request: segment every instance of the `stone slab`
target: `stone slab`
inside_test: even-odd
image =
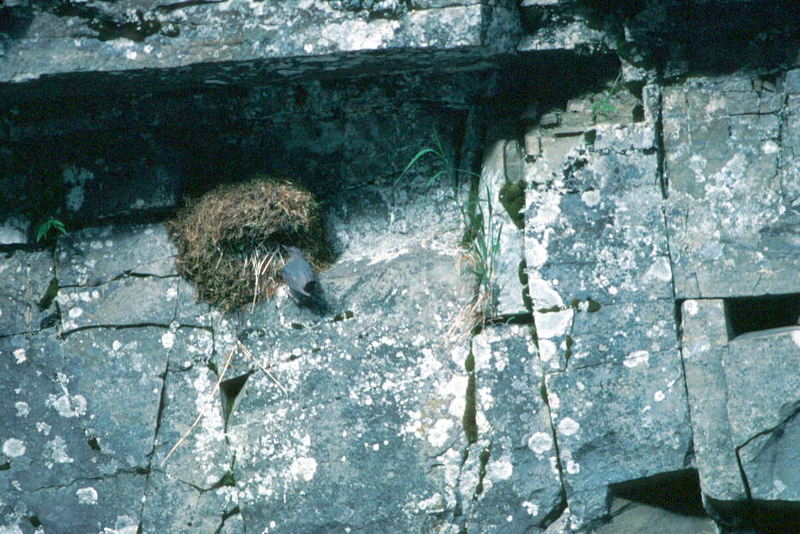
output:
[[[291,532],[325,529],[328,525],[378,531],[427,531],[441,524],[443,515],[455,509],[458,476],[465,444],[462,422],[468,380],[464,365],[467,352],[463,344],[446,342],[445,334],[459,310],[457,304],[462,294],[454,256],[416,249],[394,257],[371,261],[341,261],[323,274],[322,283],[332,302],[333,317],[320,317],[299,308],[286,297],[264,303],[244,321],[242,341],[286,389],[288,396],[256,365],[229,423],[228,434],[236,450],[235,472],[243,518],[249,530],[273,529]]]
[[[800,291],[800,284],[795,277],[783,275],[800,269],[800,259],[788,250],[796,250],[795,237],[798,215],[795,196],[799,175],[791,171],[781,172],[778,166],[781,158],[790,157],[794,146],[789,138],[785,144],[781,139],[781,119],[772,101],[775,96],[753,89],[753,79],[740,76],[726,79],[698,78],[678,88],[665,88],[663,97],[665,169],[669,192],[666,211],[677,296],[689,298],[743,296],[773,293],[791,293]]]
[[[72,408],[89,415],[84,422],[87,435],[94,437],[100,450],[115,461],[120,468],[132,469],[148,467],[153,449],[161,401],[164,374],[166,370],[170,346],[174,336],[167,328],[143,327],[130,329],[96,328],[70,333],[61,346],[65,357],[64,382],[69,384],[71,395],[79,397],[83,400]]]
[[[72,232],[60,238],[56,254],[58,278],[60,286],[79,286],[96,285],[110,281],[127,274],[163,276],[178,275],[174,265],[177,252],[170,240],[163,224],[92,227]]]
[[[657,353],[643,353],[622,361],[550,374],[546,381],[548,398],[559,448],[559,457],[570,510],[577,525],[600,518],[607,513],[607,486],[611,484],[689,468],[692,439],[680,358],[676,350],[668,350]]]
[[[727,406],[729,392],[723,365],[728,349],[728,340],[724,307],[722,300],[685,300],[681,306],[682,319],[682,354],[694,442],[695,462],[699,475],[701,488],[704,494],[718,501],[746,501],[747,493],[739,467],[735,445],[732,438]]]
[[[161,278],[155,277],[126,277],[98,286],[61,288],[57,297],[62,315],[62,331],[66,333],[78,329],[95,326],[124,326],[156,324],[167,326],[175,319],[177,297],[178,277]]]
[[[562,486],[556,465],[557,457],[548,408],[540,392],[544,377],[530,329],[523,326],[488,327],[473,339],[472,352],[474,356],[478,431],[479,441],[471,449],[461,477],[462,491],[468,530],[485,533],[514,531],[525,532],[544,527],[562,507]],[[481,483],[481,491],[476,493],[477,483]]]
[[[507,38],[519,32],[517,21],[509,15],[496,14],[487,6],[459,2],[455,5],[430,9],[408,10],[407,4],[398,2],[395,8],[384,12],[365,2],[336,2],[284,0],[267,5],[252,1],[241,2],[233,9],[225,3],[155,5],[126,2],[116,5],[91,2],[68,9],[34,9],[15,22],[26,25],[24,36],[13,39],[3,55],[6,66],[1,82],[26,80],[48,74],[85,71],[122,71],[140,69],[165,69],[211,62],[252,62],[256,60],[301,60],[285,64],[284,70],[320,67],[320,63],[336,62],[340,53],[351,53],[337,63],[358,63],[358,52],[418,49],[442,53],[458,48],[472,47],[480,49],[480,55],[512,50],[517,41]],[[494,26],[502,28],[488,34],[484,31]]]
[[[210,489],[220,482],[230,469],[232,458],[225,435],[220,392],[214,390],[220,368],[212,365],[214,345],[212,332],[196,328],[179,328],[172,333],[169,351],[169,367],[166,377],[160,412],[160,421],[152,455],[156,466],[173,480],[197,488]],[[168,453],[189,430],[200,415],[198,423],[165,462]],[[235,368],[228,370],[225,377],[229,379],[242,373]]]

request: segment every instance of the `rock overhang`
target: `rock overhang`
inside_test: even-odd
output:
[[[68,2],[38,7],[3,7],[2,27],[8,38],[3,41],[0,56],[5,64],[0,83],[17,82],[63,73],[86,72],[110,72],[181,68],[202,64],[246,63],[272,59],[272,70],[285,75],[312,69],[324,70],[333,62],[338,69],[367,60],[369,64],[384,53],[418,51],[446,62],[466,52],[475,59],[514,51],[520,37],[519,17],[513,5],[475,3],[434,5],[398,3],[396,12],[338,9],[333,2],[284,0],[280,2],[227,1],[223,2],[183,2],[167,4],[133,2]],[[109,33],[107,26],[119,30]]]

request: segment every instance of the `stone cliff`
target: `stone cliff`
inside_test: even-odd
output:
[[[800,9],[788,1],[410,0],[151,1],[3,0],[0,4],[0,375],[0,533],[357,532],[493,533],[800,532],[800,426],[800,275]],[[165,226],[181,207],[221,184],[240,182],[256,173],[293,177],[319,198],[335,262],[319,276],[331,308],[322,314],[296,305],[287,292],[227,314],[197,299],[195,289],[174,266],[178,252]],[[35,239],[50,216],[65,224]],[[408,169],[408,163],[425,148],[437,148]]]

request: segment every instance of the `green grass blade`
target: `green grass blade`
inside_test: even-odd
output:
[[[428,154],[433,153],[435,154],[437,152],[432,148],[428,147],[419,151],[411,160],[394,183],[396,185],[411,168],[423,157]]]

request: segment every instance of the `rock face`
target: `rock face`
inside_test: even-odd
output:
[[[800,189],[798,120],[800,12],[789,2],[627,2],[386,0],[30,3],[7,0],[0,5],[0,395],[0,532],[439,532],[797,532],[800,363]],[[307,309],[281,291],[276,298],[226,315],[198,300],[192,285],[178,276],[165,218],[217,184],[245,179],[255,172],[294,177],[320,197],[335,261],[320,277],[329,309]],[[48,216],[65,222],[67,234],[35,236]]]

